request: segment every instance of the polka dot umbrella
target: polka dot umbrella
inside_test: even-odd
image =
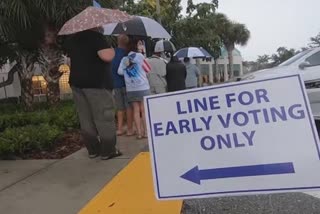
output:
[[[102,8],[92,7],[87,7],[87,8],[71,19],[65,23],[61,30],[60,29],[59,35],[68,35],[94,28],[101,27],[107,24],[114,23],[124,22],[130,20],[131,16],[124,12],[119,10],[115,10]]]

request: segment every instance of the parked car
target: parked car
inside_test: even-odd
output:
[[[310,101],[313,114],[315,119],[320,121],[320,48],[316,48],[312,49],[308,49],[296,55],[279,65],[279,66],[254,72],[243,76],[237,79],[237,81],[249,80],[258,79],[263,79],[281,75],[300,74],[304,80],[308,95]]]

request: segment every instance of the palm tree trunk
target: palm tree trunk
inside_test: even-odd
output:
[[[47,93],[48,103],[51,105],[55,105],[60,102],[60,91],[59,78],[58,80],[50,81],[48,82],[47,89]],[[46,79],[48,79],[47,77]]]
[[[229,63],[228,67],[229,73],[229,78],[227,79],[232,79],[234,77],[233,64],[233,53],[234,47],[228,47],[227,49],[228,53],[228,57]]]
[[[24,106],[26,111],[32,111],[33,109],[33,103],[34,99],[32,87],[32,78],[25,78],[20,80],[21,84],[21,101]]]
[[[32,79],[34,72],[34,58],[31,53],[27,52],[21,52],[23,53],[19,53],[19,59],[17,62],[17,64],[19,68],[18,72],[20,80],[21,90],[21,102],[22,102],[24,106],[26,111],[32,111],[33,109],[33,105],[34,97],[32,85]]]
[[[21,103],[23,104],[26,111],[32,111],[33,109],[34,96],[33,92],[32,83],[33,71],[32,70],[28,70],[25,66],[21,66],[21,71],[20,69],[19,74],[21,89]],[[33,66],[32,67],[33,69]]]
[[[48,84],[47,87],[47,94],[48,102],[50,105],[54,105],[58,103],[60,100],[60,90],[59,81],[62,74],[59,70],[59,65],[63,64],[63,60],[64,60],[61,53],[57,48],[51,47],[46,47],[41,50],[40,54],[39,61],[41,67],[41,71],[45,80],[46,80]]]

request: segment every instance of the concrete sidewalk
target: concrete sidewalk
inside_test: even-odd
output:
[[[147,140],[138,141],[133,137],[129,138],[123,137],[119,137],[119,147],[124,155],[115,159],[104,161],[98,159],[88,160],[85,149],[79,151],[65,159],[61,160],[0,161],[0,213],[13,214],[75,214],[91,199],[124,167],[140,152],[146,150],[147,146]]]

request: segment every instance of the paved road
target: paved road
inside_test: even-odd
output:
[[[185,200],[182,212],[184,214],[320,214],[320,199],[303,193],[289,193],[287,194],[274,194],[266,195],[248,196],[230,197],[209,199],[189,200]]]

